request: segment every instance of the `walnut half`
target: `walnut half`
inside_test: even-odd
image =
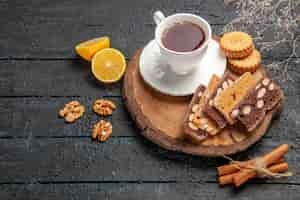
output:
[[[103,99],[99,99],[95,101],[93,107],[93,111],[99,115],[102,116],[107,116],[112,115],[113,110],[117,109],[116,108],[116,105],[111,101]]]
[[[97,140],[103,142],[105,141],[109,138],[112,133],[112,124],[109,122],[102,120],[99,121],[99,122],[95,124],[92,131],[92,136],[91,134],[92,139],[99,139]]]
[[[73,122],[81,117],[85,111],[85,109],[83,105],[82,105],[77,101],[72,101],[68,103],[66,103],[64,108],[59,111],[59,116],[65,119],[65,121],[70,122],[70,123]]]

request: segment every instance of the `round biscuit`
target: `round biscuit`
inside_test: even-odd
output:
[[[260,66],[261,60],[261,56],[259,52],[255,49],[249,56],[243,59],[228,59],[229,66],[231,70],[237,73],[241,74],[247,72],[255,72],[258,68]]]

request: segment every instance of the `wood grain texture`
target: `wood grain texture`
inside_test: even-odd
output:
[[[96,81],[90,70],[90,63],[79,60],[68,60],[66,61],[2,61],[0,72],[1,77],[0,81],[1,85],[1,90],[0,95],[3,96],[73,96],[83,96],[87,95],[100,96],[107,96],[120,95],[120,83],[109,85],[100,84],[102,83]]]
[[[111,85],[105,85],[96,81],[90,71],[90,63],[79,60],[10,60],[8,61],[0,60],[0,96],[121,96],[121,90],[122,82]],[[283,89],[285,96],[294,96],[300,94],[300,70],[298,66],[300,62],[300,58],[292,58],[288,64],[288,76],[293,80],[288,83],[282,80],[282,71],[274,70],[270,68],[266,68],[273,78],[280,86]],[[269,60],[262,61],[267,64]]]
[[[95,114],[92,109],[92,106],[95,100],[100,98],[101,96],[95,97],[83,97],[79,98],[63,97],[59,98],[49,97],[18,98],[0,98],[0,119],[1,123],[0,130],[0,138],[6,138],[27,137],[31,136],[36,137],[90,137],[93,125],[98,121],[103,118]],[[122,136],[133,136],[136,132],[134,125],[130,119],[128,114],[126,111],[121,98],[106,98],[116,103],[117,107],[112,116],[109,116],[104,119],[112,122],[113,126],[113,136],[117,137]],[[76,122],[72,124],[65,123],[63,119],[58,116],[58,111],[67,103],[72,100],[77,100],[86,107],[85,115]]]
[[[69,1],[53,0],[30,0],[22,1],[0,0],[0,169],[0,199],[118,199],[262,199],[299,199],[299,175],[286,179],[264,182],[255,180],[239,190],[235,190],[230,187],[219,188],[216,182],[215,165],[224,164],[224,160],[193,157],[164,150],[138,136],[138,132],[125,110],[120,97],[122,82],[110,87],[95,83],[89,71],[90,66],[75,55],[73,48],[80,41],[101,35],[109,35],[112,39],[112,46],[121,49],[129,59],[135,50],[145,45],[147,41],[153,38],[155,25],[152,20],[152,13],[159,8],[168,15],[177,12],[189,12],[201,15],[211,23],[214,33],[218,34],[230,26],[255,34],[258,49],[262,50],[265,64],[278,63],[277,69],[272,67],[272,77],[276,79],[284,90],[286,97],[285,107],[280,118],[275,121],[264,139],[246,152],[234,158],[243,159],[264,153],[281,143],[286,142],[293,146],[288,156],[289,165],[299,174],[297,167],[299,163],[300,95],[299,46],[299,23],[290,28],[291,20],[300,13],[300,5],[297,0],[281,1],[273,1],[279,7],[275,9],[272,1],[270,7],[277,21],[271,20],[267,14],[262,16],[258,6],[263,1],[255,1],[255,4],[247,4],[251,1],[234,1],[228,4],[222,0],[130,0],[126,1],[112,0]],[[94,99],[103,96],[115,100],[120,107],[110,120],[114,122],[114,135],[106,144],[92,143],[89,137],[91,124],[101,118],[93,114],[89,107],[86,115],[75,124],[69,125],[57,118],[57,110],[65,103],[74,98],[79,100],[88,107]],[[245,2],[241,8],[235,6],[235,2]],[[288,74],[291,79],[283,80],[282,75]],[[267,49],[261,49],[264,44],[269,45]]]
[[[92,124],[101,119],[102,118],[93,113],[91,106],[96,99],[102,97],[100,96],[90,97],[20,97],[14,98],[8,97],[4,98],[0,98],[0,138],[29,137],[27,136],[40,137],[89,137],[90,135]],[[300,108],[299,106],[300,102],[299,94],[286,96],[284,108],[279,118],[275,119],[272,124],[265,137],[277,139],[289,139],[291,140],[299,138],[299,131],[300,127],[298,115]],[[130,116],[127,112],[123,100],[119,97],[106,97],[109,99],[117,103],[118,108],[112,116],[105,119],[112,121],[114,130],[113,136],[135,137],[139,134],[139,130],[135,126]],[[63,119],[59,118],[57,114],[58,110],[66,103],[73,99],[79,100],[87,109],[83,117],[73,124],[68,124],[64,123]]]
[[[153,16],[151,14],[159,8],[169,14],[177,12],[194,12],[199,15],[203,16],[214,24],[225,24],[235,16],[234,9],[226,6],[222,0],[212,0],[208,1],[202,0],[198,1],[190,0],[168,0],[162,1],[150,0],[146,1],[130,0],[123,2],[116,0],[110,0],[109,2],[105,0],[90,0],[88,4],[85,2],[79,0],[75,0],[63,2],[58,0],[54,0],[50,2],[45,0],[37,1],[33,0],[29,0],[26,2],[14,2],[7,0],[1,0],[0,5],[1,20],[6,21],[4,17],[12,22],[17,20],[21,22],[33,24],[50,23],[61,23],[65,24],[69,22],[76,23],[83,23],[91,25],[104,24],[111,22],[115,24],[129,24],[134,21],[141,23],[153,23],[152,18],[147,15]],[[10,13],[14,11],[13,15]]]
[[[142,47],[149,41],[154,38],[154,32],[155,26],[153,23],[149,24],[139,23],[120,23],[122,24],[114,23],[115,24],[106,23],[103,25],[93,25],[91,26],[74,22],[74,23],[67,22],[65,25],[49,23],[34,24],[10,23],[11,22],[2,24],[3,29],[0,34],[0,59],[80,59],[75,55],[74,46],[81,41],[96,37],[106,35],[111,37],[111,46],[120,50],[125,53],[126,57],[130,58],[136,49]],[[272,51],[269,49],[261,49],[263,58],[277,60],[288,57],[290,55],[293,42],[291,39],[278,45],[276,51]],[[212,25],[213,33],[218,35],[222,33],[222,29],[224,25]],[[149,19],[152,19],[151,13],[148,11],[144,11]],[[275,32],[270,32],[271,37],[275,37]],[[261,45],[256,46],[260,49]]]
[[[168,151],[160,148],[141,138],[112,138],[105,143],[92,142],[89,138],[60,138],[40,139],[31,137],[24,139],[0,139],[0,184],[9,183],[20,183],[75,182],[94,182],[125,181],[180,182],[191,182],[195,181],[210,182],[216,182],[216,166],[224,164],[225,160],[192,156],[184,154]],[[300,161],[299,146],[299,139],[294,141],[281,139],[279,140],[265,138],[246,152],[238,155],[235,159],[244,160],[248,157],[258,156],[270,151],[281,143],[288,142],[291,147],[289,154],[286,155],[286,160],[289,164],[291,170],[295,172],[294,176],[285,179],[267,180],[266,181],[273,184],[278,183],[300,184],[300,170],[297,166]]]
[[[153,12],[159,9],[163,10],[167,15],[177,12],[192,12],[199,14],[217,26],[213,28],[216,33],[219,33],[222,26],[218,26],[219,24],[223,25],[232,18],[235,14],[229,6],[227,9],[221,0],[214,0],[203,3],[191,0],[159,1],[154,0],[146,1],[131,0],[126,2],[117,0],[108,1],[104,0],[93,0],[88,3],[77,0],[68,2],[54,1],[50,3],[47,1],[41,1],[37,2],[33,0],[25,3],[6,1],[1,1],[0,12],[0,19],[6,19],[3,23],[0,35],[0,58],[7,58],[11,57],[22,58],[74,58],[75,56],[73,49],[74,45],[81,41],[101,35],[109,35],[112,40],[112,46],[125,52],[129,56],[138,48],[145,45],[145,42],[153,38],[155,26],[152,17]],[[215,10],[216,14],[209,13],[211,9]]]
[[[245,199],[268,200],[281,199],[290,200],[299,199],[300,197],[299,191],[300,187],[299,185],[281,185],[259,184],[252,184],[245,187],[239,192],[230,187],[220,188],[216,183],[205,183],[201,182],[195,183],[129,183],[92,183],[88,184],[84,183],[72,184],[73,183],[53,184],[39,184],[17,185],[0,185],[0,195],[1,199],[10,200],[21,200],[26,199],[37,200],[41,199],[46,200],[55,200],[59,199],[72,200],[90,199],[89,200],[103,199],[124,200],[141,200],[166,199],[179,200],[186,199],[188,195],[189,200],[209,199],[207,200],[218,199]]]
[[[190,0],[168,0],[162,1],[150,0],[146,1],[132,0],[125,2],[117,0],[108,1],[104,0],[99,1],[93,0],[88,3],[77,0],[66,2],[62,2],[57,0],[49,2],[44,0],[38,2],[31,0],[24,2],[14,2],[5,0],[0,3],[0,20],[2,27],[0,34],[0,59],[7,59],[15,58],[19,59],[38,58],[49,59],[53,58],[58,59],[72,59],[76,58],[73,48],[78,42],[92,38],[101,35],[107,35],[111,37],[112,41],[112,46],[121,50],[130,58],[135,50],[145,45],[146,42],[153,38],[155,25],[152,19],[152,15],[155,10],[160,9],[168,15],[178,12],[185,12],[194,13],[200,15],[209,21],[212,25],[213,33],[218,35],[222,32],[223,26],[232,21],[238,14],[233,5],[225,5],[223,0],[198,1]],[[300,41],[295,40],[300,34],[297,31],[295,36],[279,43],[274,50],[270,49],[263,49],[261,44],[257,46],[263,53],[263,57],[275,59],[286,57],[290,55],[294,40],[298,45]],[[264,40],[278,37],[277,32],[282,30],[268,30],[263,32]],[[259,19],[254,25],[250,24],[248,30],[250,32],[254,30],[253,26],[260,23]]]

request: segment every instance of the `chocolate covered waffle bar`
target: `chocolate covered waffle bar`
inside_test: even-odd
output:
[[[265,116],[267,111],[274,109],[283,99],[283,95],[281,89],[272,81],[268,78],[265,78],[259,82],[237,106],[235,107],[231,113],[231,117],[238,120],[242,124],[243,124],[248,132],[253,131],[263,120]]]
[[[203,140],[210,135],[216,135],[220,130],[220,129],[215,122],[203,113],[203,109],[204,107],[207,103],[210,97],[215,90],[220,80],[220,78],[214,75],[211,79],[207,88],[206,87],[201,85],[195,92],[187,112],[184,122],[184,131],[187,136],[195,142],[198,143]]]

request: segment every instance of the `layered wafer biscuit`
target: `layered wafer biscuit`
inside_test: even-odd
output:
[[[213,105],[213,100],[216,96],[218,94],[222,91],[226,89],[231,85],[233,84],[236,78],[229,72],[227,72],[218,83],[214,91],[210,97],[206,105],[203,110],[205,114],[215,121],[216,123],[221,129],[225,127],[227,123],[226,119],[224,117]]]
[[[228,58],[237,59],[245,58],[251,54],[254,48],[254,45],[253,40],[251,36],[244,32],[228,32],[223,35],[220,40],[220,46],[223,51]]]

